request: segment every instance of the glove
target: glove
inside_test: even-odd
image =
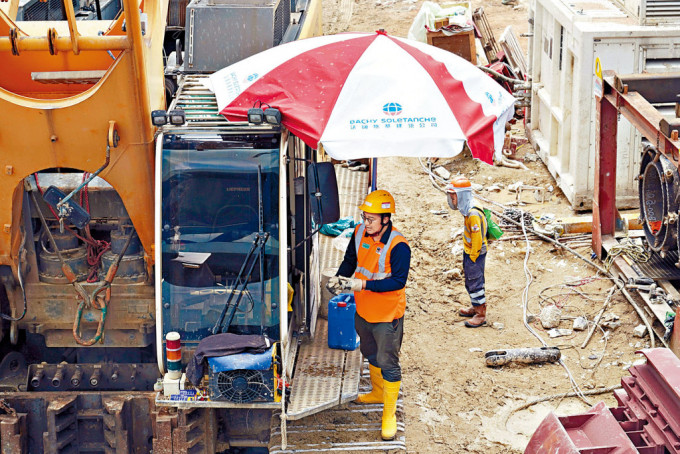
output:
[[[348,278],[340,277],[340,282],[343,290],[348,291],[352,291],[357,292],[363,290],[363,280],[356,278]]]
[[[330,277],[326,285],[327,289],[332,293],[336,295],[340,294],[341,293],[342,287],[339,276],[333,276],[331,277]]]

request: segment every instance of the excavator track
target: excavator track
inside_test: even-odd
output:
[[[287,421],[287,445],[284,450],[281,445],[280,417],[278,413],[273,415],[271,426],[272,430],[269,448],[269,454],[319,453],[328,452],[359,453],[397,453],[406,452],[405,423],[402,393],[397,402],[397,435],[393,441],[382,441],[381,436],[382,404],[357,404],[353,402],[306,417],[296,421]],[[359,390],[361,392],[369,392],[370,386],[368,363],[364,361]]]

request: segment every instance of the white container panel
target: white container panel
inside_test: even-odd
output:
[[[680,2],[672,0],[615,0],[618,5],[636,19],[637,23],[641,25],[669,25],[680,24]]]
[[[596,107],[593,95],[595,59],[599,58],[605,70],[613,70],[620,74],[641,73],[644,69],[653,72],[666,72],[680,69],[680,27],[652,27],[639,25],[635,18],[628,16],[611,2],[600,0],[566,2],[561,0],[536,0],[533,5],[534,31],[531,44],[532,102],[528,129],[538,153],[575,210],[591,210],[594,185],[596,127]],[[624,119],[620,119],[618,126],[617,189],[617,205],[621,208],[636,207],[638,202],[636,177],[639,171],[640,153],[640,134]]]

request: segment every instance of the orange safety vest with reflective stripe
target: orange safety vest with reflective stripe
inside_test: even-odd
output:
[[[487,252],[487,241],[486,237],[488,228],[487,221],[483,209],[477,206],[473,206],[468,214],[464,219],[464,229],[463,238],[464,252],[468,254],[474,263],[479,255]]]
[[[393,226],[387,244],[374,241],[371,236],[364,236],[366,226],[362,223],[355,228],[354,236],[357,258],[357,267],[355,271],[355,277],[364,280],[378,280],[387,278],[391,276],[390,254],[393,248],[398,244],[403,242],[408,244],[405,238]],[[403,316],[405,312],[406,300],[404,288],[398,290],[386,292],[375,292],[364,290],[354,293],[357,313],[369,323],[390,322]]]

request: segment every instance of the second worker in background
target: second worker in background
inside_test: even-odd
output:
[[[465,280],[465,286],[471,301],[471,306],[462,310],[458,313],[464,317],[471,317],[465,323],[465,327],[475,328],[486,325],[485,265],[487,246],[487,235],[488,225],[483,209],[475,205],[470,181],[465,177],[458,177],[446,186],[447,198],[450,208],[460,211],[464,218],[463,244],[464,248],[463,261],[463,268]]]
[[[376,190],[367,195],[364,202],[360,207],[363,222],[357,225],[337,274],[340,287],[353,291],[356,304],[355,326],[360,338],[360,349],[363,356],[368,359],[372,389],[370,393],[358,395],[358,403],[383,403],[382,434],[383,440],[391,440],[397,435],[396,406],[402,378],[399,357],[403,334],[406,301],[405,288],[410,266],[411,251],[407,241],[392,225],[391,214],[395,213],[395,202],[391,194],[384,190]]]

